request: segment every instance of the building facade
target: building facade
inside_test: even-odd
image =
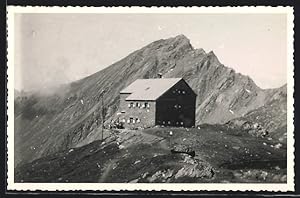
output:
[[[195,125],[195,112],[196,94],[184,80],[180,78],[160,78],[156,79],[138,79],[120,92],[120,112],[118,120],[123,123],[124,128],[138,128],[140,127],[145,128],[155,126],[155,125],[191,127]]]

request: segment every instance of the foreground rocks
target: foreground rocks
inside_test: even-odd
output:
[[[186,180],[193,179],[191,180],[204,179],[211,179],[215,176],[215,172],[212,166],[208,163],[204,161],[199,159],[195,159],[189,155],[187,154],[180,154],[182,159],[180,162],[183,165],[179,167],[172,167],[157,171],[152,174],[148,172],[146,172],[140,177],[130,181],[130,183],[147,182],[151,183],[156,182],[172,182],[181,181],[180,179]]]
[[[265,137],[269,135],[269,132],[264,127],[259,124],[255,122],[253,122],[242,120],[235,119],[226,123],[227,127],[231,129],[240,129],[244,131],[247,131],[250,135],[258,137]]]
[[[175,145],[171,150],[172,153],[183,153],[187,154],[192,157],[196,156],[195,155],[195,151],[191,148],[185,145],[181,144],[179,145]]]
[[[237,133],[233,130],[227,131],[225,127],[217,125],[213,126],[209,125],[201,125],[201,129],[193,128],[187,130],[183,128],[157,128],[146,129],[142,131],[136,130],[133,131],[129,130],[107,131],[110,135],[104,134],[104,141],[98,140],[84,146],[71,148],[17,167],[15,170],[15,182],[41,182],[45,183],[52,182],[67,182],[78,183],[82,182],[119,183],[216,183],[224,182],[237,183],[259,182],[264,183],[284,182],[286,177],[286,146],[269,138],[257,138],[252,136],[245,132]],[[172,139],[170,141],[169,130],[173,131]],[[190,155],[190,151],[194,151],[197,155]],[[170,152],[171,148],[175,151]],[[177,145],[172,148],[171,145]]]
[[[263,170],[249,170],[247,171],[241,171],[234,173],[234,176],[238,178],[250,180],[255,180],[259,181],[270,182],[270,181],[274,183],[286,182],[287,180],[287,175],[283,173],[274,173]]]
[[[176,173],[175,178],[176,179],[182,177],[202,178],[206,178],[209,179],[213,177],[215,173],[211,165],[204,161],[198,160],[200,159],[195,159],[191,157],[188,155],[183,155],[185,156],[184,159],[185,165]]]

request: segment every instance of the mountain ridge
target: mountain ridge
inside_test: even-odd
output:
[[[117,117],[119,101],[119,91],[127,86],[138,78],[157,78],[157,73],[162,73],[164,78],[175,77],[183,77],[198,95],[196,103],[196,124],[208,123],[212,124],[219,123],[225,123],[230,120],[244,115],[250,111],[263,106],[275,91],[260,89],[251,78],[238,73],[220,63],[213,51],[207,53],[202,49],[194,49],[188,38],[183,35],[170,38],[155,41],[131,53],[127,56],[108,67],[84,78],[63,86],[55,92],[46,96],[41,93],[36,93],[24,100],[19,98],[15,100],[15,149],[16,153],[15,164],[25,161],[29,161],[65,149],[81,145],[89,137],[99,133],[101,120],[101,108],[100,99],[102,90],[107,90],[103,95],[106,111],[106,124]]]

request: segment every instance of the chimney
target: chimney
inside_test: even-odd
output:
[[[162,73],[159,73],[157,74],[158,78],[162,78]]]

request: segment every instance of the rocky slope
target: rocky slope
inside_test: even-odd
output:
[[[143,130],[106,130],[104,143],[98,140],[84,146],[60,151],[33,161],[33,162],[22,165],[15,170],[15,182],[80,182],[149,183],[195,182],[196,183],[207,182],[211,183],[222,182],[235,182],[239,183],[250,182],[282,183],[286,182],[286,147],[278,148],[274,148],[275,141],[254,137],[246,133],[240,133],[236,130],[229,130],[223,125],[201,125],[200,128],[193,128],[189,129],[181,128],[162,128],[156,127]],[[170,149],[176,147],[178,151],[185,151],[181,148],[187,148],[195,152],[194,158],[185,153],[171,153]],[[173,137],[169,136],[170,131],[173,131]]]
[[[21,162],[27,162],[58,151],[63,150],[90,142],[93,136],[99,133],[99,125],[101,121],[101,92],[105,90],[103,95],[105,106],[106,120],[112,119],[118,110],[119,100],[119,91],[134,81],[139,78],[154,78],[161,72],[165,78],[172,77],[183,77],[190,85],[198,95],[196,105],[196,124],[207,123],[224,123],[232,119],[245,115],[251,111],[264,106],[273,93],[269,90],[264,90],[260,88],[247,76],[237,73],[233,70],[221,64],[213,52],[206,53],[203,49],[194,49],[187,38],[183,34],[173,38],[158,40],[130,54],[126,57],[101,71],[78,81],[60,87],[53,90],[42,90],[24,98],[16,98],[15,103],[15,166]]]
[[[287,89],[286,85],[285,85],[277,89],[273,89],[269,90],[269,97],[264,105],[256,109],[250,111],[242,117],[236,118],[228,122],[227,124],[235,128],[242,128],[248,130],[249,133],[253,133],[255,135],[262,135],[261,132],[265,133],[269,138],[273,138],[282,143],[286,144],[287,132]]]

